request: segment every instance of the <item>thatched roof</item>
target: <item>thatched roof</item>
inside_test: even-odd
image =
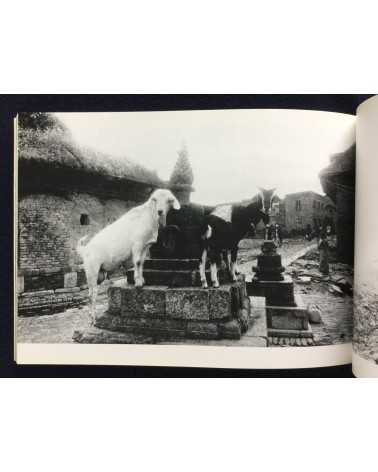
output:
[[[156,172],[147,169],[143,166],[134,162],[127,158],[118,158],[89,149],[78,146],[73,140],[69,133],[58,129],[52,129],[44,131],[29,129],[19,129],[18,146],[19,163],[27,162],[29,166],[34,164],[39,165],[45,165],[50,168],[54,168],[58,169],[63,168],[76,170],[85,173],[97,174],[106,178],[124,179],[156,186],[164,186],[165,184],[158,176]]]
[[[356,152],[356,143],[343,152],[331,155],[330,158],[330,164],[319,173],[320,182],[325,193],[335,202],[338,190],[342,190],[350,193],[354,193],[355,185],[355,174]]]

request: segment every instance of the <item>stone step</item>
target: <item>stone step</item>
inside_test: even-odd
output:
[[[194,270],[198,270],[199,266],[199,261],[196,259],[146,259],[144,265],[144,269],[149,270],[160,270],[164,271],[181,270],[186,270],[190,271]]]
[[[147,286],[152,285],[159,285],[173,287],[201,287],[200,275],[198,270],[156,270],[146,269],[142,272]],[[224,270],[218,270],[218,279],[221,285],[231,282],[228,272]],[[126,274],[128,283],[133,285],[135,283],[134,278],[134,269],[129,269]],[[211,287],[211,280],[210,271],[206,271],[207,282]]]

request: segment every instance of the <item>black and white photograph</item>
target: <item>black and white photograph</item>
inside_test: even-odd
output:
[[[337,113],[297,110],[213,110],[94,113],[62,113],[24,112],[17,115],[16,126],[18,187],[17,228],[17,295],[16,340],[18,344],[89,344],[174,345],[273,348],[312,348],[350,343],[353,335],[353,296],[354,198],[356,146],[355,116]]]
[[[359,143],[359,149],[357,165],[356,218],[356,265],[354,303],[354,317],[353,344],[355,369],[357,373],[364,372],[367,376],[378,375],[378,244],[378,220],[375,208],[378,197],[377,179],[378,167],[377,153],[378,145],[377,133],[378,125],[378,102],[377,97],[373,97],[361,105],[358,111],[357,132]]]

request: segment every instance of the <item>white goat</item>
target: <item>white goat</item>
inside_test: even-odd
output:
[[[147,202],[130,210],[117,220],[99,232],[84,246],[83,243],[88,236],[81,238],[78,243],[77,251],[83,260],[89,291],[91,306],[90,312],[92,324],[95,320],[95,307],[98,288],[97,284],[102,282],[105,277],[101,278],[100,274],[115,268],[125,261],[132,261],[134,268],[135,287],[140,287],[144,286],[143,271],[143,265],[148,249],[157,239],[159,226],[165,226],[167,213],[171,208],[180,209],[180,204],[173,194],[168,189],[157,189],[152,194]]]

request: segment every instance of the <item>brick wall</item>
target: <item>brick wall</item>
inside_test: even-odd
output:
[[[85,275],[81,267],[82,260],[76,251],[77,241],[86,234],[93,235],[134,206],[137,202],[108,198],[103,199],[84,193],[72,193],[65,196],[59,196],[47,194],[34,194],[21,197],[19,202],[18,249],[18,280],[17,289],[19,294],[18,311],[21,316],[49,314],[86,302],[88,294]]]
[[[42,194],[36,194],[23,197],[19,203],[19,231],[18,258],[19,274],[38,271],[42,273],[52,273],[58,270],[69,271],[82,261],[76,252],[76,246],[79,238],[87,234],[92,235],[108,224],[115,220],[131,207],[135,206],[135,202],[112,199],[103,200],[87,194],[75,193],[65,197]]]

